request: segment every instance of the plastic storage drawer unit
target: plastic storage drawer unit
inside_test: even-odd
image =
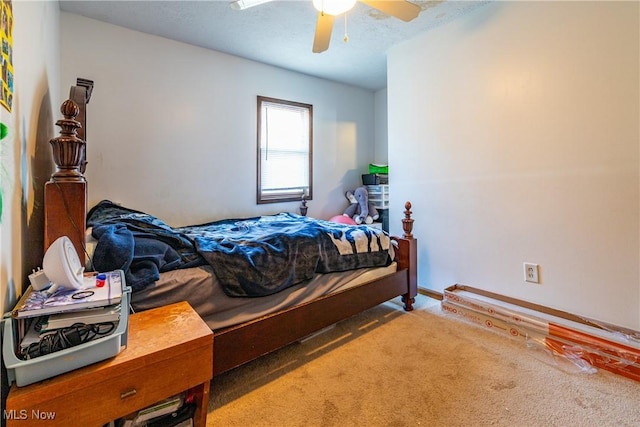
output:
[[[369,202],[372,205],[377,209],[389,209],[389,185],[367,185],[367,187]]]

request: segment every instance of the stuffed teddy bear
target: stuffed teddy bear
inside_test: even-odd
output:
[[[368,202],[368,192],[365,186],[357,187],[353,192],[348,191],[344,194],[350,203],[349,207],[344,211],[343,215],[351,218],[358,224],[367,223],[365,224],[370,224],[379,218],[379,214],[376,208]]]

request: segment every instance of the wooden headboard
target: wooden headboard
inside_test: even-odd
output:
[[[86,106],[90,99],[93,88],[93,81],[79,78],[76,85],[71,87],[69,99],[63,102],[60,110],[64,118],[57,121],[56,125],[61,128],[60,135],[50,140],[57,169],[45,185],[44,201],[45,205],[44,238],[44,251],[58,238],[66,235],[72,241],[81,260],[85,258],[85,238],[87,203],[87,184],[84,174],[86,167]]]

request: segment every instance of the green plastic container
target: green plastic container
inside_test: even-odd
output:
[[[388,165],[383,165],[369,164],[369,174],[388,174]]]

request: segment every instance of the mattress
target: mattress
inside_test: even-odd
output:
[[[293,306],[313,300],[321,296],[351,288],[393,273],[397,270],[397,262],[385,267],[369,268],[326,274],[317,274],[311,279],[272,295],[254,298],[244,297],[230,297],[225,294],[209,266],[194,267],[161,273],[159,280],[142,290],[133,293],[131,297],[131,305],[134,311],[141,311],[181,301],[187,301],[208,325],[213,330],[224,328],[259,318]]]

